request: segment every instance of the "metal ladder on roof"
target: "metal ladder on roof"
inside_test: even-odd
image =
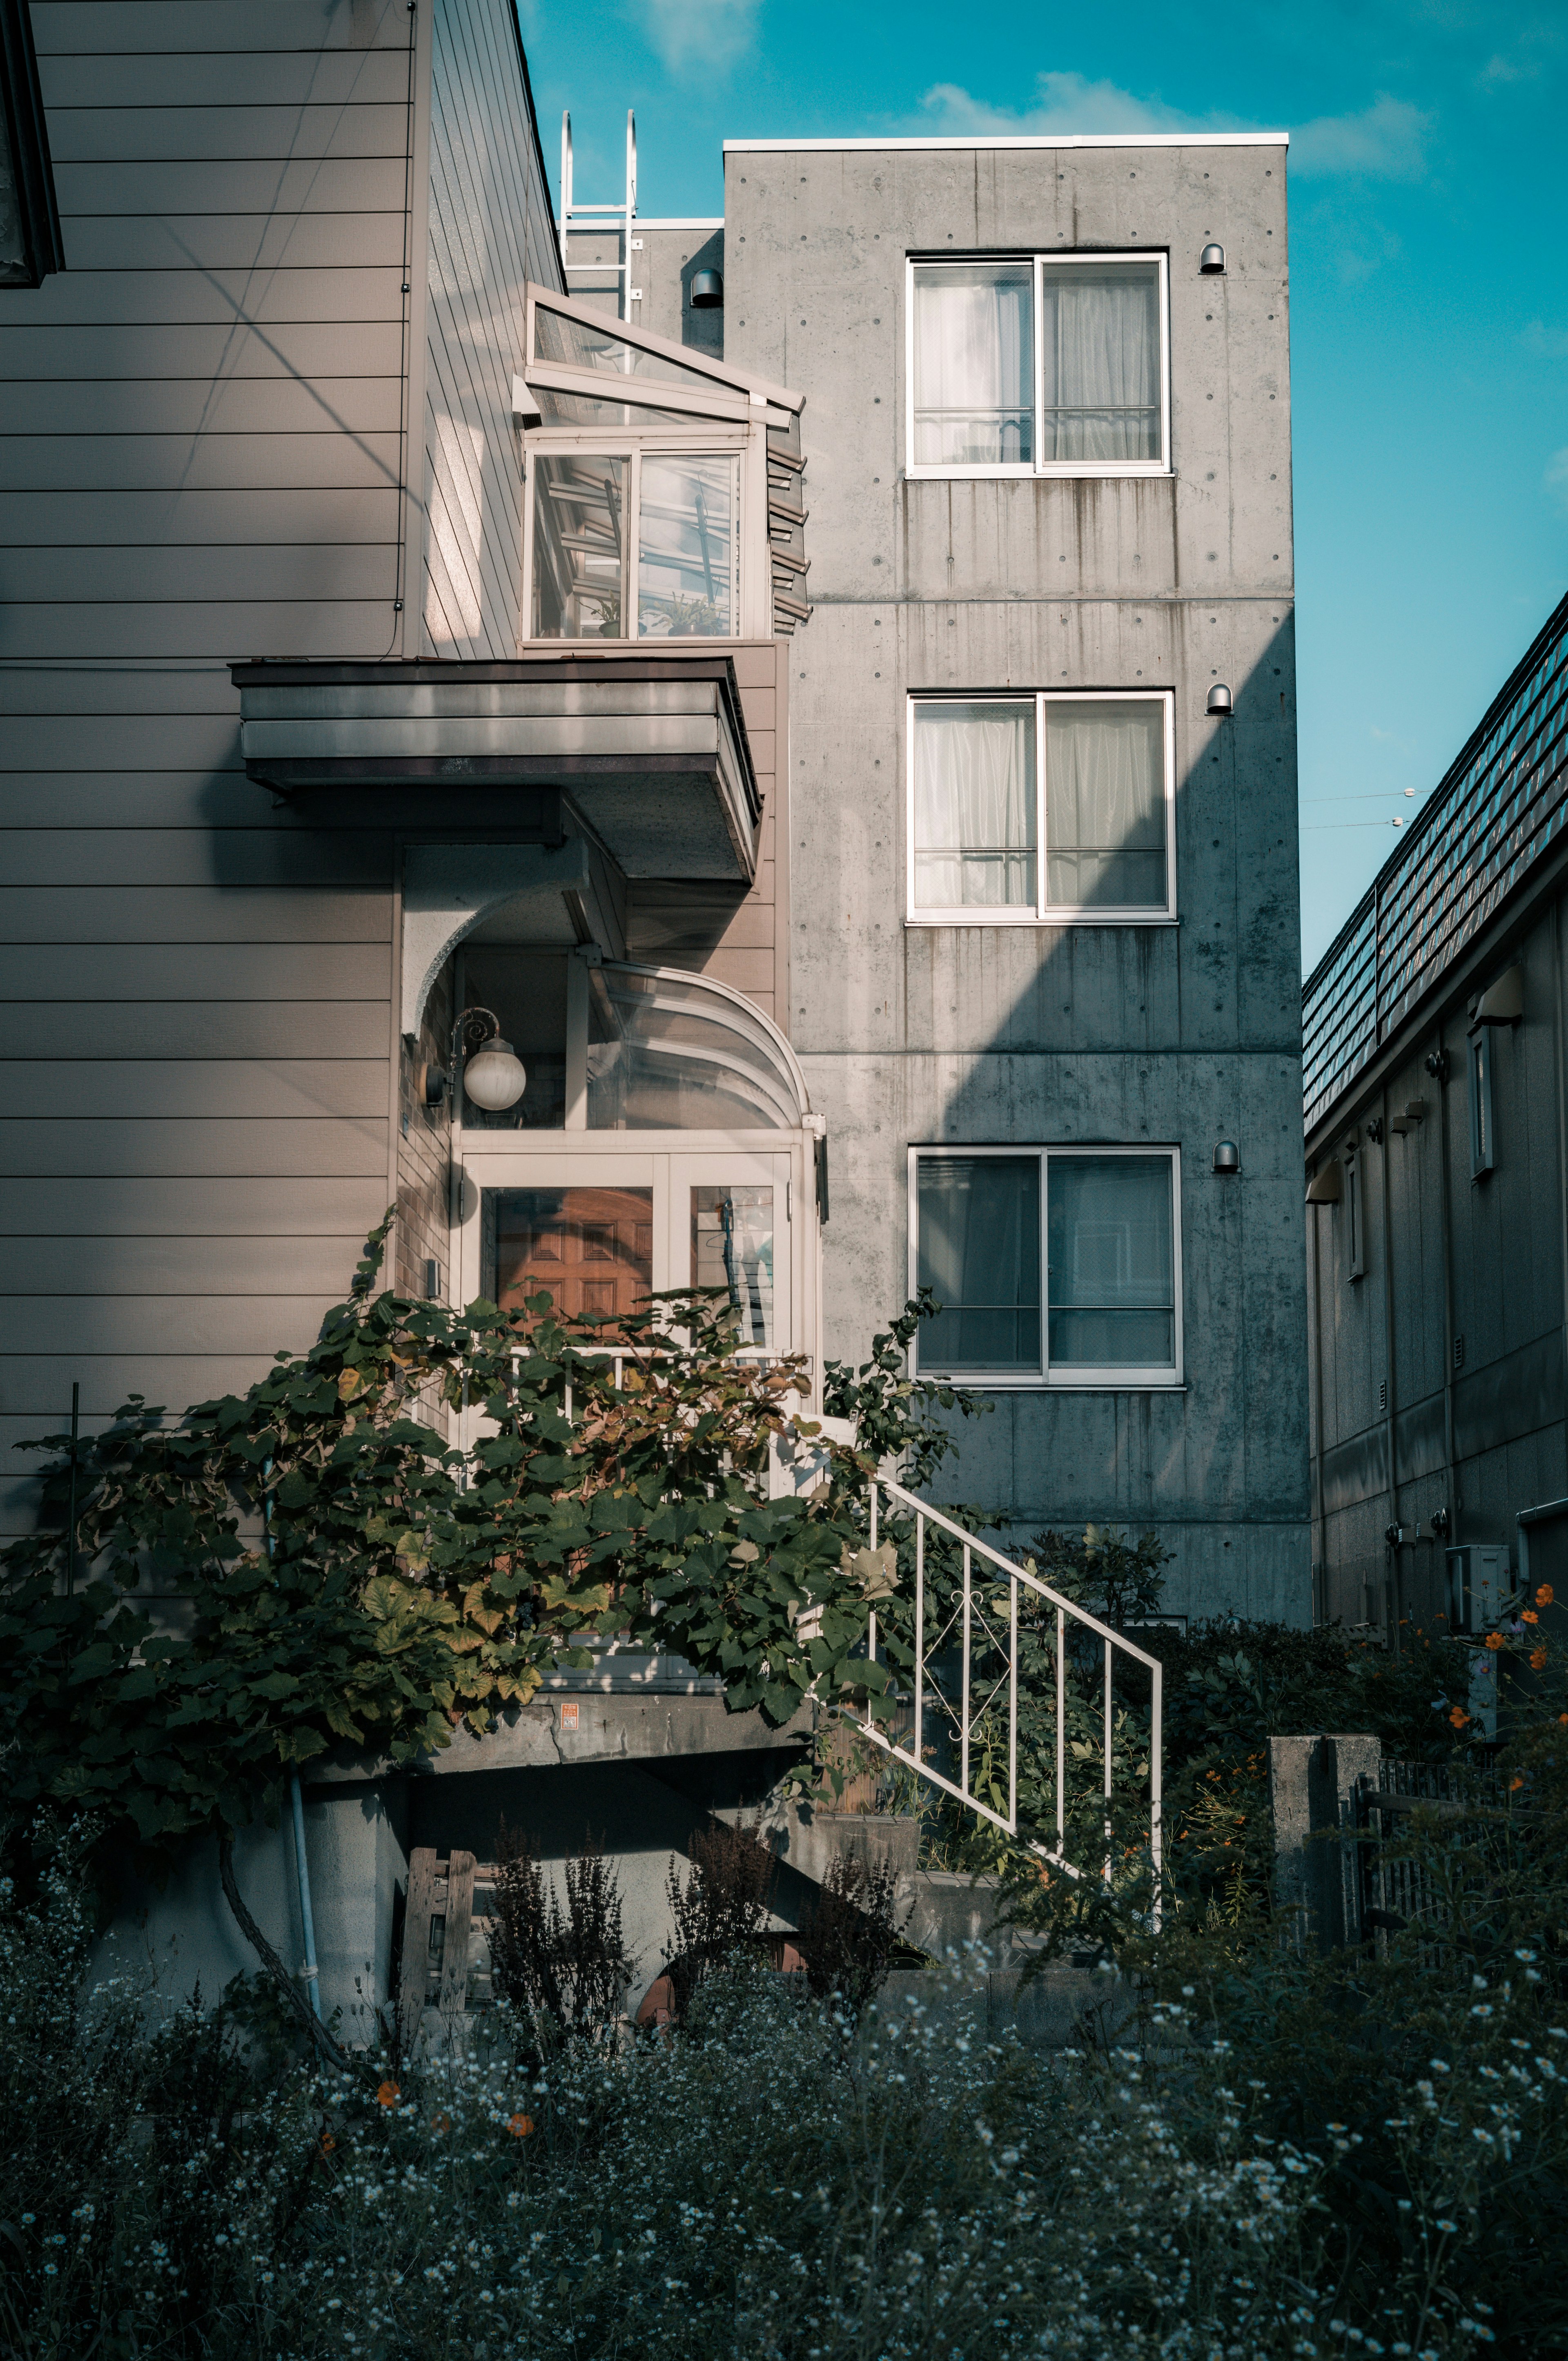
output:
[[[564,109],[562,122],[560,245],[569,293],[595,291],[573,283],[590,277],[599,283],[608,274],[618,282],[618,317],[630,322],[631,302],[641,293],[631,285],[633,259],[632,225],[637,212],[637,153],[634,112],[627,110],[625,195],[620,204],[579,204],[575,198],[573,147],[570,113]],[[620,262],[573,263],[569,243],[573,236],[605,235],[612,231],[620,237]]]

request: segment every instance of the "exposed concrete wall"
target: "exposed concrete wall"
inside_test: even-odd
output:
[[[630,324],[722,359],[724,353],[724,309],[691,308],[691,278],[699,270],[724,269],[724,224],[714,220],[637,221],[633,226]],[[598,234],[575,232],[570,240],[570,260],[575,293],[615,316],[619,313],[620,283],[602,267],[618,265],[621,258],[621,232]]]
[[[803,388],[813,620],[792,642],[792,1034],[829,1126],[834,1216],[825,1242],[828,1351],[855,1354],[907,1290],[907,1151],[912,1144],[1177,1143],[1182,1149],[1187,1386],[1182,1394],[1004,1392],[944,1480],[951,1497],[987,1502],[1021,1530],[1093,1516],[1157,1528],[1177,1552],[1168,1603],[1186,1611],[1308,1615],[1306,1328],[1299,1245],[1299,951],[1284,150],[1195,147],[1160,149],[730,152],[726,159],[727,357]],[[1169,686],[1176,704],[1178,928],[911,928],[905,924],[905,704],[911,689],[1052,687]],[[906,257],[1036,248],[1170,249],[1173,478],[1138,480],[906,480],[903,465]],[[1236,692],[1235,721],[1210,723],[1204,699],[1216,677]],[[1226,244],[1228,276],[1201,279],[1198,255],[1211,236]],[[1240,1180],[1212,1175],[1218,1138],[1239,1142]]]

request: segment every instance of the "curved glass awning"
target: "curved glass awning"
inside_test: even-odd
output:
[[[754,1005],[729,987],[682,971],[606,961],[597,971],[588,1052],[588,1129],[797,1130],[810,1111],[803,1072],[785,1038]]]

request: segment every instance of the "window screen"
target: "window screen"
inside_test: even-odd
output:
[[[1047,262],[1042,265],[1041,332],[1043,371],[1041,455],[1046,461],[1124,463],[1158,460],[1161,443],[1159,274],[1157,263],[1114,263],[1097,268]]]
[[[918,1286],[931,1288],[942,1310],[923,1332],[920,1351],[924,1367],[952,1371],[1036,1371],[1040,1368],[1039,1158],[1015,1157],[922,1159],[918,1170]]]
[[[1096,1367],[1174,1366],[1174,1263],[1170,1158],[1083,1156],[1048,1159],[1048,1248],[1049,1355],[1053,1365]]]

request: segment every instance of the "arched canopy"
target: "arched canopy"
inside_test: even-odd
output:
[[[784,1035],[756,1005],[729,986],[678,970],[605,961],[597,971],[594,1032],[588,1049],[588,1129],[799,1130],[810,1113],[808,1092],[797,1060]]]

